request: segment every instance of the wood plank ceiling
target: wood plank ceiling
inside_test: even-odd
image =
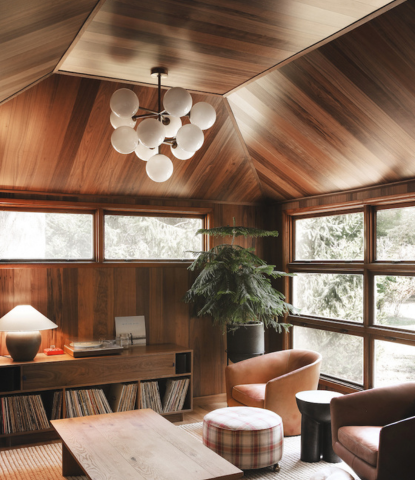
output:
[[[169,68],[169,76],[165,84],[203,92],[223,94],[303,50],[335,34],[390,3],[388,0],[340,0],[336,1],[308,0],[203,0],[161,0],[155,1],[107,0],[60,68],[64,72],[126,80],[134,82],[156,83],[149,75],[151,68],[160,65]]]
[[[70,1],[32,0],[29,10],[22,0],[0,0],[0,34],[0,100],[9,98],[54,71],[66,75],[53,75],[0,106],[0,189],[81,194],[130,195],[147,197],[188,198],[237,202],[256,202],[268,199],[288,199],[395,181],[415,176],[413,120],[415,55],[414,0],[387,11],[403,1],[357,0],[260,0],[253,2],[246,0],[163,0],[151,3],[142,0]],[[120,155],[110,146],[109,101],[112,93],[125,82],[138,84],[130,87],[139,95],[141,105],[156,108],[156,90],[150,86],[149,69],[157,64],[170,68],[166,85],[185,87],[193,92],[194,101],[208,101],[218,113],[216,125],[206,132],[204,146],[190,161],[174,160],[174,175],[168,182],[157,184],[146,178],[144,162],[131,155]],[[380,17],[352,30],[381,13]]]
[[[97,0],[0,0],[0,102],[33,84],[53,72],[60,59],[71,45],[77,33],[84,23],[97,3]]]
[[[406,3],[332,42],[288,64],[229,96],[229,101],[261,182],[269,195],[276,199],[288,199],[393,182],[414,177],[415,171],[415,1]]]

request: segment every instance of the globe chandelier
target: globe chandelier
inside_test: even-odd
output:
[[[163,110],[161,106],[161,79],[167,77],[167,69],[160,67],[151,69],[151,76],[158,77],[158,111],[153,110],[140,106],[138,97],[131,89],[122,88],[114,92],[110,101],[111,112],[110,121],[114,129],[111,138],[111,143],[115,150],[122,154],[129,154],[133,152],[142,160],[147,162],[146,171],[151,180],[158,182],[168,181],[173,172],[173,163],[169,157],[160,153],[160,144],[170,145],[170,150],[174,157],[180,160],[190,159],[202,146],[204,141],[203,131],[212,127],[216,119],[216,112],[212,105],[205,102],[200,102],[193,105],[192,97],[185,89],[178,87],[172,88],[165,93],[163,100]],[[181,117],[188,117],[190,123],[183,124]],[[148,112],[144,114],[137,115],[138,110]]]

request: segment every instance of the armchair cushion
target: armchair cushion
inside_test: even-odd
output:
[[[233,387],[232,392],[232,397],[238,402],[247,406],[251,407],[264,408],[265,396],[266,384],[244,384],[242,385],[238,385]]]
[[[338,438],[340,443],[348,450],[359,458],[363,460],[367,463],[375,467],[377,466],[380,432],[382,427],[368,426],[346,426],[340,428],[338,432]]]

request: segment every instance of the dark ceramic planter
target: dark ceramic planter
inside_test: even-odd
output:
[[[250,358],[265,354],[264,335],[264,327],[262,322],[258,324],[245,324],[236,330],[227,332],[227,358],[234,363]]]

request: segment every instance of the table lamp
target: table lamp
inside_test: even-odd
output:
[[[6,346],[10,354],[14,361],[30,361],[35,357],[39,349],[41,342],[41,335],[39,331],[57,328],[58,326],[30,305],[20,305],[15,307],[0,319],[0,331],[7,332],[6,339]]]

